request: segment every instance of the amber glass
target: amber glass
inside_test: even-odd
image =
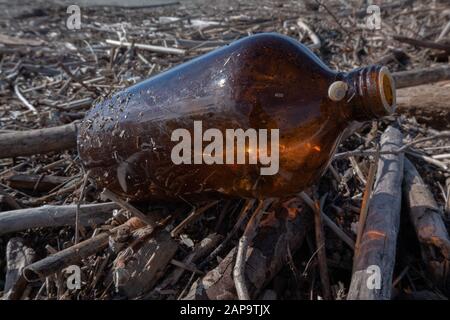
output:
[[[387,70],[379,66],[371,66],[346,73],[332,71],[306,47],[291,38],[276,34],[259,34],[242,39],[133,86],[94,106],[86,116],[79,133],[78,144],[80,156],[86,168],[90,170],[99,187],[105,187],[131,200],[210,197],[214,194],[259,198],[292,195],[313,184],[325,171],[345,128],[353,121],[365,121],[392,113],[395,102],[395,90],[393,81]],[[260,164],[174,164],[171,159],[171,150],[177,142],[170,141],[174,129],[185,128],[193,135],[193,123],[196,119],[202,121],[204,131],[209,128],[225,129],[279,129],[279,172],[274,175],[260,175]],[[330,99],[330,86],[337,81],[343,81],[347,87],[344,98],[338,101]]]

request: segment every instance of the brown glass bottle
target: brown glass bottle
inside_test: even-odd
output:
[[[371,66],[346,73],[332,71],[307,48],[293,39],[277,34],[259,34],[242,39],[133,86],[94,106],[87,115],[81,127],[78,139],[79,153],[84,165],[100,187],[105,187],[131,200],[206,197],[219,193],[228,195],[257,198],[292,195],[314,183],[327,167],[344,130],[351,122],[371,120],[391,113],[395,105],[395,89],[393,80],[386,68],[379,66]],[[261,175],[261,164],[186,164],[174,164],[171,157],[172,148],[178,143],[171,140],[174,129],[187,129],[194,137],[194,121],[201,121],[203,132],[213,127],[224,133],[228,129],[279,129],[279,171],[272,175]]]

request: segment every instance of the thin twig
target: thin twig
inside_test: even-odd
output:
[[[128,211],[133,215],[140,219],[146,223],[150,226],[154,228],[157,226],[157,222],[151,217],[148,216],[144,214],[139,210],[128,202],[123,200],[116,195],[116,194],[111,191],[107,189],[104,189],[102,193],[105,197],[114,202],[122,208]]]
[[[21,102],[30,110],[35,114],[38,114],[38,112],[36,108],[23,96],[19,88],[19,84],[16,84],[14,87],[14,89],[15,93]]]
[[[190,223],[202,214],[207,210],[217,204],[220,201],[214,201],[200,208],[194,208],[187,218],[185,219],[171,231],[171,236],[173,237],[177,237],[182,230]]]
[[[318,0],[315,0],[316,3],[320,6],[322,6],[333,19],[342,30],[349,36],[352,34],[343,26],[339,20],[335,15],[326,5],[322,3]]]
[[[81,203],[83,200],[85,195],[85,191],[89,176],[90,172],[90,170],[88,170],[85,174],[81,188],[76,207],[75,222],[75,243],[76,245],[79,241],[79,221],[80,207]]]
[[[380,156],[380,152],[378,152],[375,157],[374,161],[370,165],[366,186],[363,197],[360,214],[357,233],[357,237],[355,245],[355,257],[358,253],[360,248],[360,243],[364,228],[370,201],[378,165],[378,161]]]
[[[355,245],[354,241],[338,226],[321,210],[322,219],[327,226],[343,241],[352,249],[354,249]],[[297,195],[313,210],[315,210],[315,207],[314,202],[305,192],[301,192]]]
[[[315,229],[316,247],[318,248],[317,257],[318,255],[319,270],[322,287],[322,291],[325,299],[328,300],[332,299],[331,292],[328,270],[325,247],[325,238],[321,216],[321,212],[320,205],[316,200],[315,205],[314,213]]]
[[[166,53],[180,55],[184,55],[186,51],[182,49],[172,48],[159,46],[143,44],[127,42],[125,41],[119,41],[108,39],[104,41],[108,44],[118,46],[131,48],[129,47],[133,46],[137,48],[151,51],[161,53]]]
[[[218,255],[222,249],[226,246],[236,233],[238,231],[246,217],[250,209],[253,208],[254,204],[256,200],[252,199],[248,200],[247,200],[240,213],[236,223],[235,224],[232,229],[227,235],[225,239],[219,244],[199,266],[200,270],[204,267]]]

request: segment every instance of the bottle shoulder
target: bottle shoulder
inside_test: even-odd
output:
[[[269,55],[276,59],[267,62],[279,60],[289,60],[289,58],[295,59],[298,64],[315,65],[317,68],[334,75],[336,73],[328,67],[324,62],[305,45],[294,39],[284,35],[276,33],[259,33],[242,39],[234,43],[233,46],[240,47],[244,50],[253,52],[256,54]]]

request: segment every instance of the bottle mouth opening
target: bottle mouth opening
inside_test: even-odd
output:
[[[381,101],[383,106],[389,115],[390,114],[394,113],[396,107],[396,103],[395,82],[392,75],[386,67],[381,67],[378,74],[378,81]]]

